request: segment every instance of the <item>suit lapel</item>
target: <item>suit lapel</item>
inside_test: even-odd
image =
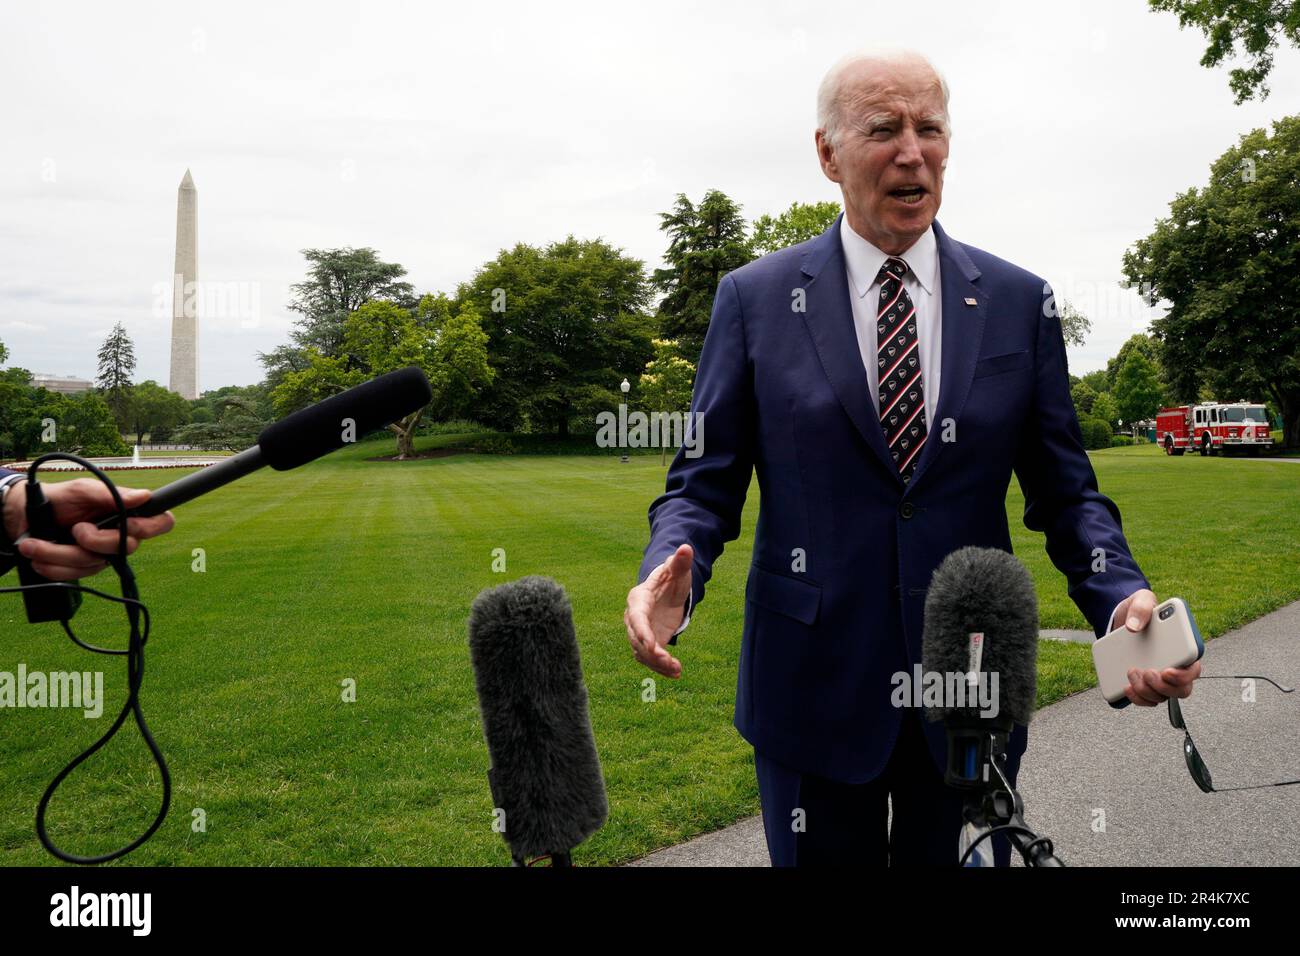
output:
[[[928,437],[908,487],[912,489],[945,445],[945,422],[951,422],[951,440],[959,440],[958,422],[968,396],[981,345],[988,307],[988,298],[975,282],[981,273],[961,247],[950,239],[936,221],[933,226],[936,236],[939,259],[942,309],[941,376],[935,421],[928,423]]]
[[[806,309],[802,317],[812,339],[825,373],[840,403],[868,445],[901,486],[901,477],[885,443],[883,432],[875,413],[854,325],[852,307],[849,297],[847,272],[840,236],[840,217],[834,224],[814,241],[802,264],[802,272],[811,280],[805,285]]]

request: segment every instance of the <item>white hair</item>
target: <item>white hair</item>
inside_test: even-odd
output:
[[[841,122],[841,106],[844,94],[843,86],[845,78],[852,68],[864,63],[888,64],[893,65],[924,63],[937,77],[943,101],[943,116],[946,126],[951,129],[948,113],[949,89],[945,78],[924,55],[913,50],[893,47],[874,47],[860,50],[844,56],[827,71],[819,86],[817,96],[817,116],[818,128],[824,131],[826,137],[833,146],[838,145]]]

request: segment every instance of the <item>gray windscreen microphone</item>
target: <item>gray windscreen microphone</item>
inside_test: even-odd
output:
[[[549,856],[553,866],[570,866],[570,851],[603,825],[608,815],[606,791],[592,730],[571,606],[562,587],[547,577],[531,576],[482,591],[473,603],[469,619],[469,645],[484,734],[490,757],[489,784],[503,835],[516,865],[524,865],[529,859]]]
[[[964,547],[949,554],[934,572],[925,597],[921,668],[927,674],[951,675],[965,673],[991,684],[993,675],[997,677],[998,721],[1029,725],[1036,705],[1036,665],[1038,642],[1038,608],[1033,581],[1024,565],[1010,553],[996,548]],[[980,719],[980,708],[976,705],[957,706],[958,702],[945,700],[942,705],[926,707],[926,717],[932,721],[960,718]],[[977,643],[971,635],[981,635]]]

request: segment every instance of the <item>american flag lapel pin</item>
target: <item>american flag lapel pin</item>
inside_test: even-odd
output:
[[[963,300],[967,306],[976,306],[977,302],[975,298],[971,297],[967,297]]]

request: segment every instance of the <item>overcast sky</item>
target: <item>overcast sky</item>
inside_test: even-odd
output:
[[[260,381],[257,353],[286,341],[288,285],[304,277],[303,247],[370,246],[406,267],[418,291],[451,291],[479,265],[515,243],[601,237],[655,268],[665,247],[658,217],[681,191],[697,200],[710,187],[732,195],[751,219],[801,201],[840,199],[817,165],[813,144],[815,88],[828,65],[857,45],[913,46],[928,54],[949,80],[954,131],[940,220],[951,235],[1042,274],[1094,321],[1091,339],[1069,356],[1074,373],[1095,369],[1150,318],[1135,295],[1118,288],[1122,252],[1163,214],[1175,193],[1207,180],[1209,163],[1246,132],[1300,104],[1300,55],[1279,51],[1268,100],[1234,107],[1225,70],[1200,67],[1204,38],[1137,0],[980,3],[789,2],[586,4],[277,3],[171,3],[16,4],[6,7],[0,49],[0,334],[14,364],[41,372],[94,377],[96,349],[118,320],[137,343],[138,377],[167,382],[176,189],[187,167],[198,186],[199,278],[228,294],[225,312],[200,322],[200,388]]]

